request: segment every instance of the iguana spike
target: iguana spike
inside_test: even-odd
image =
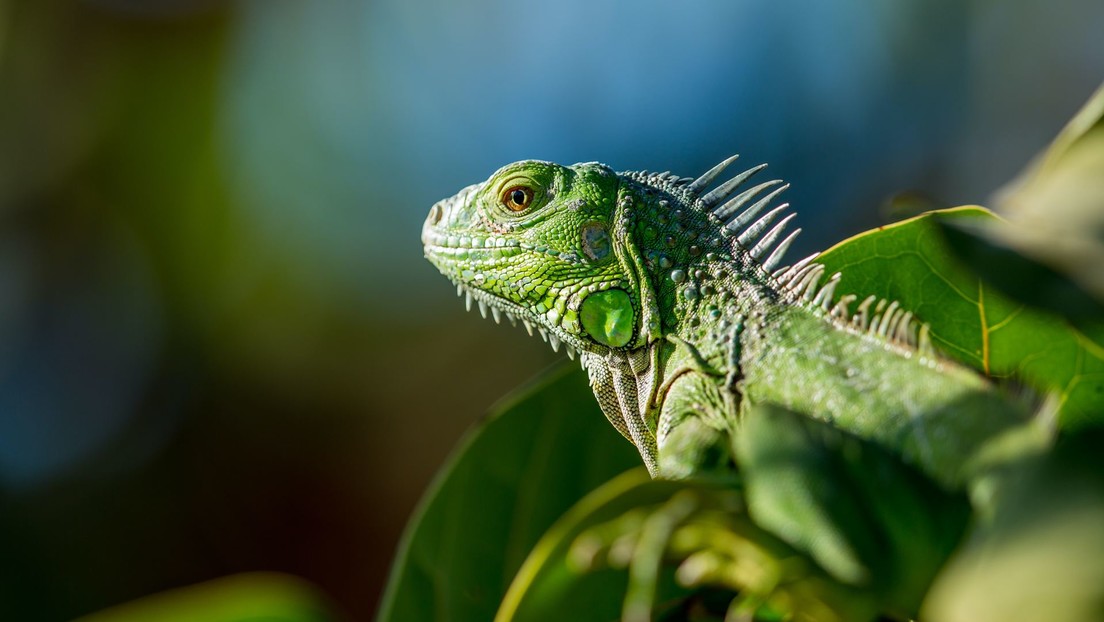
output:
[[[759,189],[746,191],[713,210],[713,214],[719,219],[723,221],[727,219],[734,213],[755,194],[762,188],[782,182],[779,180],[773,180],[756,187]],[[724,193],[726,196],[743,184],[746,180],[766,167],[765,163],[744,171],[731,179],[711,193],[727,189]],[[707,204],[709,207],[727,197],[721,197]],[[745,197],[738,201],[739,197]]]
[[[724,228],[734,232],[741,230],[756,217],[769,202],[759,201],[746,209],[742,207],[752,200],[763,190],[784,183],[779,179],[775,179],[760,184],[742,192],[714,211],[714,214],[723,220],[727,220]]]
[[[525,329],[529,336],[532,337],[533,335],[533,325],[527,320],[523,319],[522,321]]]
[[[708,208],[712,208],[726,199],[739,187],[740,187],[750,174],[755,172],[755,170],[745,171],[748,175],[739,175],[725,182],[699,199]]]
[[[899,335],[901,325],[907,314],[903,309],[898,308],[891,321],[886,329],[886,338],[892,341],[900,342]]]
[[[485,301],[479,299],[477,302],[480,314],[482,318],[486,319],[488,307]]]
[[[825,271],[822,265],[815,264],[806,276],[798,283],[798,287],[795,290],[803,301],[807,302],[812,301],[818,289],[818,284]]]
[[[726,199],[746,180],[746,176],[741,175],[733,178],[718,187],[700,199],[703,204],[708,208],[712,208]],[[782,182],[780,180],[773,180],[770,182],[765,182],[771,185]],[[745,195],[748,191],[740,193],[737,197]],[[731,214],[733,210],[726,210],[725,214]],[[742,205],[747,199],[746,199],[739,204]],[[714,210],[715,213],[721,210]],[[748,196],[748,200],[752,197]],[[734,209],[738,209],[737,205]]]
[[[470,292],[465,292],[465,307],[466,311],[470,312],[472,307],[473,298]]]
[[[767,259],[763,263],[763,267],[767,272],[771,272],[777,266],[792,243],[801,232],[802,228],[797,228],[779,244]]]
[[[548,341],[552,348],[553,352],[558,352],[561,344],[560,339],[553,333],[548,335]]]
[[[501,313],[497,307],[491,307],[491,312],[493,319],[496,324],[501,324]]]
[[[761,198],[726,226],[733,232],[738,232],[744,228],[744,232],[740,234],[742,238],[750,231],[759,227],[759,222],[765,218],[770,212],[752,223],[745,228],[744,225],[748,222],[767,206],[774,201],[777,196],[789,188],[789,184],[783,184],[766,195]],[[778,206],[781,207],[789,207],[788,203]]]
[[[822,286],[813,298],[812,302],[813,306],[820,306],[823,310],[828,311],[835,290],[841,278],[841,273],[837,272],[830,277],[827,283]]]
[[[870,295],[860,303],[852,320],[852,325],[853,325],[862,330],[866,330],[870,326],[869,317],[869,307],[877,299],[875,295]]]
[[[785,230],[788,224],[792,221],[796,214],[791,214],[785,217],[757,242],[755,246],[751,249],[750,253],[755,259],[760,260],[763,254],[764,254],[773,247],[775,243]]]
[[[707,186],[730,165],[739,158],[739,153],[724,160],[713,167],[705,173],[687,185],[685,189],[696,195]]]
[[[896,300],[888,304],[888,306],[882,318],[877,334],[882,337],[887,337],[891,334],[889,330],[890,327],[896,318],[895,317],[899,308],[899,304]]]
[[[920,354],[924,356],[931,357],[937,356],[930,338],[930,327],[925,323],[920,326],[917,339],[917,348]]]
[[[883,322],[883,315],[882,313],[885,309],[887,303],[886,303],[885,299],[877,299],[874,309],[874,316],[870,319],[865,331],[871,335],[877,335],[879,328]]]
[[[904,313],[904,314],[897,328],[895,336],[897,340],[906,343],[911,344],[915,343],[913,336],[913,314],[910,310]]]
[[[857,299],[857,296],[853,294],[846,294],[840,298],[830,312],[830,316],[838,320],[844,320],[848,318],[850,305]]]
[[[819,256],[819,252],[808,256],[800,260],[791,266],[778,269],[773,275],[778,280],[780,285],[784,285],[794,274],[804,268]]]
[[[752,242],[759,238],[765,230],[781,212],[788,208],[788,204],[783,204],[771,210],[757,220],[742,233],[737,237],[737,242],[746,248]]]
[[[800,285],[810,273],[821,267],[817,264],[807,264],[803,261],[798,264],[784,272],[779,279],[779,285],[781,290],[789,292],[799,292]]]

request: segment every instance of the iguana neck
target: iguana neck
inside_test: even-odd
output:
[[[621,245],[632,257],[626,260],[626,270],[635,273],[640,290],[640,321],[638,347],[665,340],[670,336],[688,338],[700,332],[701,326],[716,326],[773,305],[780,304],[781,295],[768,273],[723,235],[707,213],[690,207],[688,198],[627,179],[620,185],[618,198]]]

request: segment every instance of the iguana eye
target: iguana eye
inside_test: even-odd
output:
[[[507,189],[502,193],[501,200],[502,204],[511,211],[518,212],[522,211],[528,208],[532,203],[534,196],[533,190],[525,186],[514,186]]]

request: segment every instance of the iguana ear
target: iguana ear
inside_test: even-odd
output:
[[[613,223],[614,252],[626,278],[630,283],[631,290],[637,294],[639,302],[638,328],[633,347],[643,347],[661,338],[661,319],[659,313],[658,300],[644,265],[642,253],[636,245],[632,231],[635,221],[633,206],[636,198],[623,184],[618,190],[618,197],[614,212]]]

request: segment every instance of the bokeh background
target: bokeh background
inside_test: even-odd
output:
[[[419,228],[430,204],[513,160],[603,161],[619,169],[673,170],[691,176],[735,151],[795,184],[788,194],[806,231],[797,252],[811,251],[890,218],[897,192],[939,205],[983,202],[1045,145],[1104,78],[1104,2],[1005,0],[600,2],[412,1],[0,0],[0,620],[63,620],[157,591],[251,569],[287,572],[310,581],[349,620],[372,618],[401,527],[456,439],[499,397],[559,358],[537,340],[465,314],[451,287],[420,257]]]

